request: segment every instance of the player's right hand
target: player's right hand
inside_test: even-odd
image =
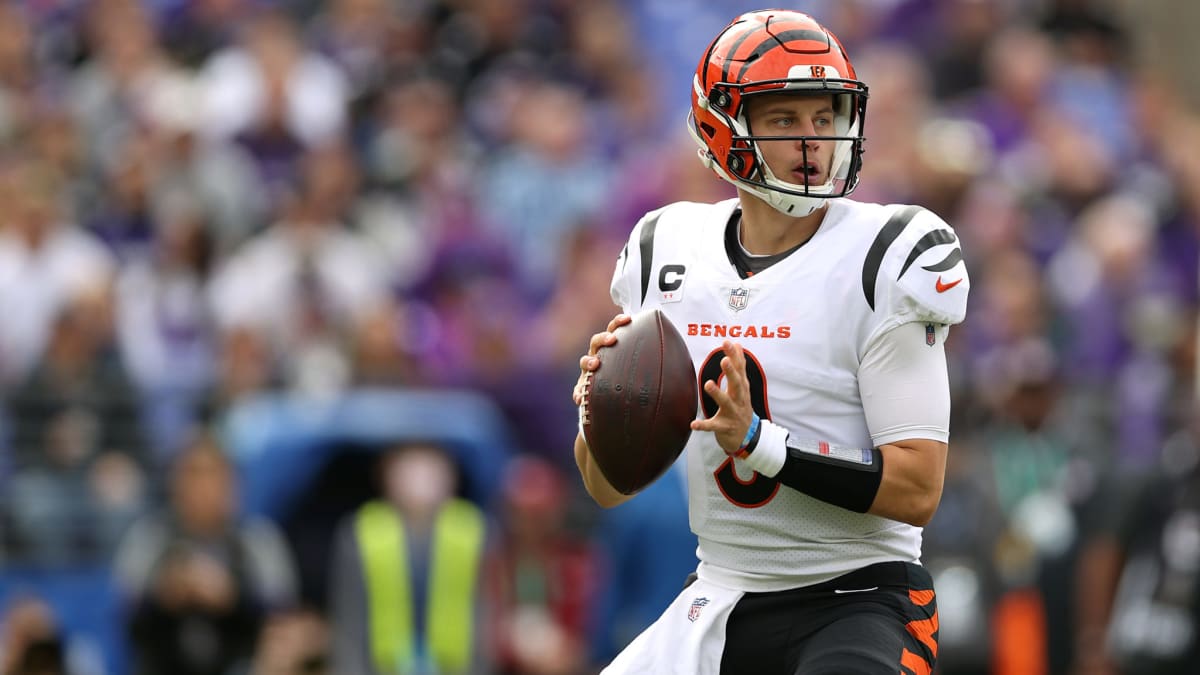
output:
[[[576,406],[581,405],[583,394],[585,390],[585,383],[589,373],[598,369],[600,365],[600,359],[596,354],[600,348],[613,345],[617,340],[614,334],[615,329],[631,322],[632,316],[623,313],[615,316],[609,323],[605,331],[593,335],[590,340],[588,352],[579,359],[581,373],[573,390],[573,401]]]
[[[692,430],[713,432],[722,449],[730,456],[737,456],[742,442],[748,431],[755,413],[752,407],[749,385],[746,369],[746,359],[743,347],[736,342],[724,340],[722,348],[725,354],[720,363],[725,386],[723,390],[717,380],[710,379],[704,382],[703,389],[718,404],[718,410],[712,417],[693,421],[691,425]]]

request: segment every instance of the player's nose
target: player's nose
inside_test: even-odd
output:
[[[819,143],[817,131],[813,121],[809,120],[800,122],[796,131],[797,136],[794,142],[798,148],[806,144],[811,148],[815,148]]]

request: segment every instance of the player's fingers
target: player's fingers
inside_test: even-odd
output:
[[[630,323],[633,318],[629,315],[621,313],[615,316],[609,323],[606,330],[610,332],[614,331],[617,327]]]
[[[593,335],[589,343],[589,355],[594,355],[599,349],[616,343],[616,337],[610,330]]]
[[[726,381],[726,390],[733,399],[737,400],[741,400],[746,392],[747,388],[745,375],[743,370],[739,370],[732,359],[727,356],[722,359],[720,363],[724,377]]]
[[[585,365],[584,361],[596,354],[599,349],[615,344],[617,339],[613,332],[618,327],[629,323],[632,319],[629,315],[623,314],[619,314],[609,322],[605,331],[593,335],[589,341],[589,346],[588,355],[581,362],[581,369],[586,370],[594,370],[599,367],[599,360],[594,358],[586,362],[592,365]]]
[[[690,424],[690,428],[694,431],[701,431],[718,433],[728,432],[733,428],[733,424],[729,421],[718,416],[715,416],[710,418],[693,420]]]
[[[580,369],[582,373],[596,370],[600,364],[600,358],[592,354],[581,356],[580,363]]]
[[[726,355],[721,361],[721,367],[727,382],[727,389],[735,400],[744,400],[749,394],[749,388],[745,365],[745,359],[739,348],[735,345],[731,351],[727,349]]]
[[[733,367],[744,373],[746,365],[745,353],[743,347],[737,342],[726,340],[723,344],[723,350],[732,363]]]
[[[725,407],[731,407],[735,404],[729,394],[718,385],[716,381],[712,380],[707,380],[704,385],[704,391],[718,404],[718,412],[714,417],[719,416]]]

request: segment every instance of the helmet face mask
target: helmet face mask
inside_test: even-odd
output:
[[[806,14],[783,10],[766,10],[738,16],[712,43],[699,64],[694,80],[689,129],[700,147],[700,159],[725,180],[762,199],[784,214],[802,217],[822,207],[827,199],[846,196],[856,188],[863,150],[862,132],[866,109],[867,87],[857,80],[853,68],[836,38]],[[805,136],[754,135],[746,116],[747,100],[762,94],[792,94],[801,95],[831,95],[834,105],[833,135]],[[765,141],[802,142],[806,163],[808,143],[834,144],[833,158],[826,181],[820,185],[788,182],[777,177],[766,163],[759,144]]]

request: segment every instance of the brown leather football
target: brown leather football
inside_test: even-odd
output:
[[[598,350],[600,365],[586,380],[580,419],[584,437],[598,466],[611,485],[623,494],[635,494],[665,473],[682,451],[690,436],[690,424],[697,414],[698,382],[691,358],[682,336],[660,310],[653,309],[636,314],[630,323],[615,329],[616,344]]]

